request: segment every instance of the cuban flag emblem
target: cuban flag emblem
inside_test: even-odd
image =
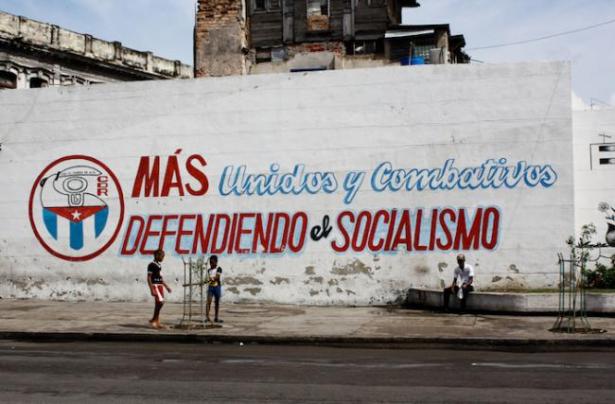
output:
[[[93,233],[94,238],[99,238],[106,226],[109,215],[109,208],[105,202],[95,194],[98,179],[103,173],[95,167],[82,165],[70,167],[42,179],[40,185],[42,189],[41,193],[42,215],[43,222],[48,233],[55,240],[59,240],[59,233],[63,231],[68,233],[68,241],[70,249],[78,251],[84,248],[85,242],[85,232]]]
[[[89,261],[104,253],[114,242],[120,231],[124,214],[124,198],[119,180],[110,168],[103,162],[93,157],[85,155],[68,155],[57,159],[47,165],[38,175],[34,181],[30,194],[28,206],[28,216],[34,235],[42,247],[50,254],[61,259],[74,262]]]

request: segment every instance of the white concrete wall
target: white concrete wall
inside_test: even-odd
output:
[[[178,215],[201,215],[205,228],[210,215],[249,213],[285,212],[307,216],[304,244],[299,243],[301,226],[297,228],[294,253],[285,245],[283,251],[219,254],[224,273],[224,299],[270,301],[306,304],[377,304],[400,299],[408,287],[440,287],[451,280],[457,250],[465,252],[476,271],[476,284],[482,289],[554,286],[557,278],[556,254],[574,229],[572,149],[569,64],[558,63],[479,66],[470,65],[406,67],[158,82],[0,93],[0,190],[1,219],[0,238],[0,297],[31,297],[59,299],[149,299],[144,272],[150,257],[131,250],[134,237],[126,237],[128,225],[138,217],[159,231],[163,221],[157,215],[167,216],[167,233],[177,233]],[[245,166],[248,173],[268,173],[274,163],[282,174],[303,163],[306,172],[320,172],[326,179],[334,177],[337,186],[282,195],[226,195],[219,189],[225,167]],[[453,181],[450,189],[374,190],[371,180],[376,168],[387,161],[396,169],[442,169],[452,158],[456,169],[484,185],[474,190]],[[189,184],[193,193],[201,194],[203,175],[210,185],[205,195],[191,196],[185,186],[171,187],[166,197],[131,196],[141,158],[159,156],[162,178],[168,165],[177,160],[181,181],[173,170],[168,170],[168,183]],[[344,230],[353,231],[347,216],[379,212],[369,250],[358,236],[356,250],[334,251],[332,243],[344,246]],[[190,234],[184,235],[176,247],[177,235],[169,234],[164,245],[168,253],[163,272],[175,289],[171,299],[181,299],[182,264],[177,250],[194,246]],[[468,244],[454,248],[446,235],[462,231],[451,217],[467,212],[469,222],[478,211],[486,214],[486,224],[479,223]],[[69,221],[60,215],[103,214],[107,206],[107,221],[97,238],[92,215],[72,230],[75,237],[83,225],[84,246],[70,245]],[[74,208],[57,190],[71,175],[81,178],[69,184],[74,188],[86,183],[89,212]],[[503,165],[519,167],[521,176],[508,175],[508,186],[494,184],[487,161],[507,159]],[[310,229],[322,223],[325,215],[330,217],[331,234],[317,242],[310,238]],[[363,178],[353,199],[346,196],[345,179]],[[395,208],[400,213],[387,246],[381,243],[390,230],[386,223]],[[195,216],[183,216],[183,231],[194,233]],[[432,229],[429,218],[434,210],[446,218]],[[405,208],[413,215],[407,228],[398,223]],[[155,248],[159,239],[151,233],[144,250]],[[250,249],[252,236],[246,233],[238,247]],[[255,221],[248,218],[241,227],[249,234]],[[116,175],[123,199],[107,170]],[[107,192],[98,192],[102,181]],[[445,183],[435,178],[432,186]]]
[[[575,178],[575,201],[576,227],[577,233],[583,225],[593,223],[596,227],[597,233],[595,242],[605,243],[609,222],[615,225],[615,218],[607,219],[611,216],[615,216],[615,172],[615,108],[593,109],[595,110],[575,111],[573,115],[574,150]],[[605,249],[604,254],[615,254],[615,249]]]

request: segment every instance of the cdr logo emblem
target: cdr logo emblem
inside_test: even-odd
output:
[[[114,241],[122,224],[124,212],[124,202],[121,187],[114,173],[103,163],[92,157],[80,155],[62,157],[48,165],[39,175],[33,185],[29,200],[29,217],[34,234],[43,247],[50,253],[59,258],[71,261],[84,261],[92,259],[106,250]]]

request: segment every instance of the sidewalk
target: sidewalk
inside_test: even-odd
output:
[[[460,346],[479,348],[517,347],[527,349],[615,348],[615,318],[590,318],[592,327],[604,329],[609,332],[598,334],[565,334],[548,332],[556,318],[537,316],[462,315],[396,308],[366,307],[316,307],[277,305],[233,304],[222,305],[221,316],[225,322],[222,328],[188,330],[172,328],[162,331],[151,329],[146,321],[151,317],[152,304],[146,303],[65,302],[30,300],[13,300],[1,299],[0,304],[0,337],[10,339],[95,340],[203,342],[290,344],[368,345],[372,346],[441,347]],[[162,310],[161,321],[171,326],[178,324],[182,314],[182,304],[167,304]]]

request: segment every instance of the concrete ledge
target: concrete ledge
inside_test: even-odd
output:
[[[469,297],[466,306],[467,310],[479,312],[541,314],[557,314],[559,297],[558,293],[508,293],[475,291]],[[407,307],[418,308],[443,308],[443,290],[423,289],[410,288],[407,294],[406,301]],[[615,294],[587,293],[587,312],[594,314],[615,314]],[[456,297],[451,296],[450,309],[459,309],[459,302]]]

